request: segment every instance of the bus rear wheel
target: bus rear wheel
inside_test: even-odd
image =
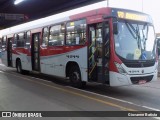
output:
[[[85,87],[86,83],[87,82],[83,82],[81,79],[81,75],[80,72],[79,67],[76,66],[72,68],[70,72],[69,78],[70,80],[71,86],[78,88],[82,88]]]
[[[21,61],[19,60],[18,59],[17,64],[16,68],[17,66],[17,71],[18,73],[22,73],[22,68]]]
[[[19,59],[16,64],[16,68],[18,73],[27,75],[28,73],[29,75],[29,71],[23,70],[22,68],[21,61]]]
[[[21,64],[21,61],[19,59],[16,64],[17,72],[22,74],[23,72]]]

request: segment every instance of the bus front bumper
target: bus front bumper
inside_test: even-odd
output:
[[[122,74],[115,72],[110,71],[110,86],[118,86],[131,85],[136,84],[136,85],[141,84],[148,83],[146,82],[156,81],[157,79],[157,71],[153,73],[140,75],[134,75]]]

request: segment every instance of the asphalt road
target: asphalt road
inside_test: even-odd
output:
[[[117,87],[113,88],[102,85],[92,84],[88,84],[86,88],[82,90],[83,89],[78,89],[70,87],[68,81],[49,76],[42,75],[36,74],[23,75],[16,73],[16,69],[8,68],[0,64],[0,111],[129,111],[127,112],[134,111],[160,111],[160,80],[156,82],[138,86],[129,86]],[[61,117],[47,118],[36,118],[39,119],[43,119],[47,120],[49,119],[62,120],[60,119],[69,120],[98,120],[102,119],[106,120],[115,120],[119,119],[124,120],[133,120],[138,119],[134,117],[118,117],[120,118],[112,117],[96,117],[93,115],[95,117],[63,117],[63,114]],[[145,120],[160,119],[154,117],[137,117],[141,120]],[[12,120],[16,119],[20,118],[13,118]],[[1,120],[6,118],[0,118]]]

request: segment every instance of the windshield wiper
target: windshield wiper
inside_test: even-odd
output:
[[[133,37],[133,38],[137,40],[137,44],[139,49],[141,49],[141,42],[139,29],[138,24],[136,30],[133,25],[130,23],[126,21],[125,22],[125,23],[129,31]]]
[[[136,31],[133,26],[129,23],[125,21],[125,23],[129,31],[135,40],[137,38],[138,37],[134,35],[135,32],[136,35]],[[131,29],[132,27],[132,31]],[[130,27],[131,27],[131,28],[130,29]],[[133,33],[133,32],[134,32],[134,33]]]
[[[143,37],[142,41],[143,40],[144,51],[145,49],[146,51],[146,41],[148,38],[148,27],[147,23],[145,24],[144,24],[142,32]],[[146,28],[147,27],[146,33],[145,35],[144,31]]]

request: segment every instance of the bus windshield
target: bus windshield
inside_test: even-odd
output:
[[[115,48],[116,54],[126,60],[151,60],[155,59],[156,55],[155,40],[155,35],[153,26],[147,23],[141,22],[137,22],[124,20],[118,22],[118,34],[116,34],[114,35],[115,43]]]

